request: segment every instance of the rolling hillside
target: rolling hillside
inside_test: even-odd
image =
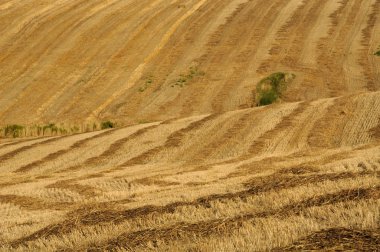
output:
[[[291,102],[333,97],[364,91],[375,91],[380,89],[380,60],[373,55],[380,44],[379,0],[309,1],[292,0],[288,1],[240,0],[180,0],[176,1],[158,0],[91,0],[32,0],[26,1],[0,0],[0,117],[2,124],[27,124],[41,122],[93,121],[106,118],[131,123],[222,112],[251,107],[254,103],[252,94],[258,81],[276,71],[290,71],[298,76],[283,98]],[[191,68],[196,69],[194,78],[187,78]]]
[[[306,235],[317,235],[326,229],[338,238],[341,232],[351,235],[347,246],[371,250],[379,245],[380,189],[379,169],[380,165],[380,92],[349,97],[322,99],[312,102],[293,103],[171,120],[91,133],[0,144],[1,175],[0,182],[1,241],[7,249],[59,250],[100,250],[122,247],[132,250],[159,249],[233,250],[239,248],[245,250],[263,250],[293,246]],[[371,241],[357,243],[361,234]],[[335,247],[325,238],[329,247]],[[374,232],[370,236],[362,232]],[[306,242],[307,247],[314,244]]]
[[[377,251],[380,246],[380,58],[374,54],[380,47],[380,0],[271,0],[54,0],[0,0],[0,126],[9,124],[88,123],[110,120],[119,123],[117,128],[77,134],[30,138],[0,139],[0,251],[249,251],[344,250]],[[291,73],[293,77],[278,103],[257,107],[257,82],[276,72]]]

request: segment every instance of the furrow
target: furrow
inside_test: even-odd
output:
[[[358,10],[361,6],[362,1],[354,0],[350,1],[341,1],[341,6],[330,16],[332,24],[328,32],[328,36],[322,38],[318,44],[318,48],[320,53],[317,59],[317,63],[322,74],[324,84],[328,89],[331,97],[336,97],[347,91],[345,80],[342,76],[345,76],[343,65],[343,61],[347,53],[349,53],[351,40],[349,35],[353,35],[353,30],[351,29],[357,20]]]
[[[367,89],[370,91],[375,91],[379,89],[378,83],[376,83],[375,74],[375,70],[369,59],[369,54],[371,58],[373,53],[370,49],[371,47],[371,42],[373,38],[374,30],[375,26],[378,21],[378,15],[380,11],[380,0],[377,0],[372,6],[372,11],[368,18],[367,22],[367,26],[362,30],[362,37],[361,44],[364,48],[361,50],[362,52],[359,62],[363,69],[364,74],[367,80]]]
[[[276,34],[276,38],[275,42],[272,47],[269,51],[270,58],[263,61],[257,70],[257,73],[262,74],[267,74],[270,70],[274,68],[274,64],[276,64],[275,58],[277,61],[279,57],[284,54],[285,49],[287,49],[283,47],[289,39],[293,39],[289,34],[293,35],[294,31],[297,27],[297,25],[302,18],[307,8],[308,1],[303,0],[301,4],[297,8],[293,14],[289,19],[280,29]]]
[[[282,118],[282,119],[279,124],[277,124],[274,128],[270,130],[265,133],[255,141],[254,142],[249,148],[248,152],[252,154],[256,154],[265,152],[267,148],[268,144],[268,142],[271,142],[276,141],[276,137],[279,133],[288,129],[294,126],[295,121],[299,115],[300,116],[310,105],[310,103],[302,102],[304,103],[299,103],[297,108],[294,110],[288,115]]]
[[[0,150],[4,148],[5,148],[16,145],[29,142],[38,141],[40,139],[47,138],[51,138],[49,137],[38,137],[40,138],[29,139],[25,139],[14,141],[8,142],[10,143],[5,143],[0,146]]]
[[[126,83],[128,83],[115,92],[106,100],[99,106],[93,111],[93,114],[98,115],[106,108],[116,99],[124,93],[135,84],[141,77],[143,71],[148,63],[157,56],[164,46],[169,42],[171,37],[184,21],[194,14],[195,12],[205,4],[207,0],[201,0],[197,2],[186,12],[174,22],[163,36],[155,48],[147,55],[142,62],[133,72]]]
[[[184,57],[184,55],[197,55],[201,53],[198,49],[203,48],[205,41],[216,28],[218,23],[222,21],[224,16],[231,11],[229,5],[236,6],[235,2],[228,3],[224,1],[219,0],[217,1],[207,1],[199,10],[197,14],[190,17],[185,22],[173,35],[169,43],[160,51],[159,56],[152,60],[147,66],[144,72],[143,79],[147,76],[152,75],[154,79],[152,85],[138,96],[129,95],[125,98],[133,105],[122,109],[128,111],[128,113],[139,114],[143,113],[154,105],[147,102],[151,98],[155,96],[158,90],[167,90],[169,86],[180,70],[185,71],[184,69],[196,63],[193,59],[194,56]],[[168,113],[179,116],[177,104],[181,103],[183,95],[179,89],[172,95],[164,94],[158,95],[163,98],[164,103],[160,105],[156,113],[157,115],[168,114]],[[129,110],[134,107],[139,107],[143,109],[138,111]],[[138,85],[140,85],[144,82],[141,78]],[[197,81],[192,80],[192,85]]]
[[[122,247],[132,250],[138,247],[145,247],[149,241],[155,241],[159,240],[167,244],[175,240],[181,240],[185,238],[208,237],[211,235],[225,235],[242,227],[243,223],[258,218],[266,218],[271,217],[282,218],[294,215],[299,215],[305,210],[312,207],[318,207],[336,204],[342,202],[355,201],[369,199],[380,199],[380,186],[368,188],[357,188],[350,190],[346,190],[333,194],[328,194],[317,197],[310,198],[294,204],[285,206],[278,210],[253,214],[247,214],[226,219],[220,219],[209,221],[194,223],[179,223],[171,227],[160,229],[153,229],[143,230],[131,233],[125,233],[101,246],[92,247],[87,250],[92,251],[113,250]]]
[[[14,104],[10,103],[10,101],[21,100],[26,95],[25,91],[29,90],[27,86],[29,82],[25,77],[30,67],[34,63],[51,48],[58,39],[68,31],[70,26],[74,26],[77,21],[81,19],[81,15],[78,15],[83,8],[86,9],[93,7],[94,3],[83,4],[83,2],[79,2],[72,6],[67,10],[52,17],[45,19],[43,23],[38,26],[36,31],[33,32],[31,36],[23,39],[31,42],[21,49],[16,47],[14,50],[9,50],[10,54],[1,62],[7,62],[7,65],[12,66],[13,73],[11,78],[6,79],[6,83],[12,83],[13,85],[8,87],[7,93],[9,97],[8,104],[1,104],[5,107],[2,111],[2,115],[10,113],[10,111],[13,107],[12,113],[14,113]],[[50,32],[52,36],[36,36],[41,32],[45,33]],[[54,24],[59,25],[52,28],[50,27]],[[66,29],[63,27],[66,21]],[[20,43],[14,44],[20,46]],[[19,61],[23,61],[21,65]],[[30,107],[30,99],[29,101],[29,109]],[[34,96],[37,98],[40,96]]]
[[[225,145],[234,140],[234,138],[244,130],[248,126],[253,122],[256,115],[251,112],[253,111],[241,115],[239,119],[239,120],[228,129],[222,136],[215,139],[205,146],[201,148],[201,150],[194,155],[194,159],[201,161],[206,160],[214,153],[218,151],[218,149],[220,149]]]
[[[243,42],[237,41],[239,49],[231,60],[231,67],[233,71],[222,84],[215,96],[212,102],[213,111],[225,111],[228,109],[237,108],[230,104],[226,104],[226,102],[231,100],[231,91],[236,92],[238,83],[243,83],[245,74],[246,74],[251,66],[251,61],[255,56],[257,52],[261,47],[262,40],[258,39],[261,38],[266,37],[274,21],[281,10],[287,3],[283,1],[265,1],[262,3],[269,4],[266,6],[257,6],[253,8],[247,13],[239,13],[236,19],[238,23],[251,24],[248,30],[236,28],[237,31],[241,32],[241,34],[234,34],[231,39],[240,38],[243,36],[249,37]],[[253,16],[261,17],[257,19],[252,19]],[[227,41],[228,45],[231,45],[231,41]],[[226,45],[219,45],[222,47]]]
[[[257,2],[247,1],[243,1],[237,6],[225,17],[224,22],[219,25],[212,34],[209,35],[203,46],[203,53],[193,60],[198,64],[200,69],[206,73],[200,80],[193,84],[194,87],[190,89],[185,96],[181,95],[175,100],[182,101],[182,106],[181,115],[191,114],[195,108],[194,104],[202,104],[205,98],[208,100],[215,95],[215,90],[223,79],[230,73],[231,68],[221,71],[216,66],[225,60],[231,61],[231,56],[236,52],[239,34],[244,34],[245,30],[242,26],[237,25],[240,19],[248,15],[244,12],[248,12],[251,10],[259,9],[268,4],[268,2],[262,1]],[[218,113],[222,111],[214,111]]]
[[[318,25],[318,19],[321,14],[321,12],[328,1],[328,0],[320,1],[317,2],[309,8],[302,18],[302,20],[293,20],[297,26],[293,39],[289,48],[287,49],[286,54],[281,60],[281,63],[286,66],[292,68],[296,65],[300,65],[300,59],[303,48],[305,48],[305,44],[310,35],[312,31],[311,27]],[[282,40],[286,38],[286,34],[282,34]]]
[[[176,148],[183,144],[183,139],[185,135],[191,132],[199,129],[203,127],[206,123],[215,119],[220,115],[218,114],[212,114],[198,121],[192,123],[188,126],[169,135],[165,143],[162,145],[149,150],[141,154],[140,155],[129,160],[120,166],[121,167],[147,163],[156,156],[162,152],[174,148]]]
[[[343,228],[333,228],[315,232],[293,243],[292,245],[280,248],[273,249],[273,251],[334,251],[378,251],[380,242],[380,228],[372,230],[363,230]]]
[[[13,242],[17,246],[25,242],[35,240],[41,238],[47,238],[53,235],[67,233],[80,225],[96,225],[102,223],[119,223],[131,219],[148,217],[153,214],[174,213],[177,208],[185,206],[195,206],[211,207],[211,203],[215,201],[231,200],[236,199],[243,199],[255,195],[271,191],[279,191],[313,183],[318,183],[326,181],[336,181],[359,177],[374,174],[369,172],[357,173],[317,174],[299,177],[287,176],[282,173],[264,178],[259,178],[246,183],[248,189],[244,191],[232,193],[206,196],[189,202],[176,202],[163,206],[146,206],[134,209],[121,211],[109,210],[100,211],[86,210],[75,212],[68,220],[61,223],[51,225],[40,230],[18,241]]]
[[[24,146],[10,152],[4,154],[0,156],[0,163],[8,160],[11,159],[17,155],[19,155],[19,154],[32,149],[38,146],[41,146],[47,144],[53,143],[55,142],[69,137],[73,135],[68,135],[66,136],[65,136],[50,138],[47,140],[40,142],[35,143],[30,145]]]
[[[95,67],[82,69],[82,76],[78,81],[70,84],[71,88],[63,91],[71,96],[59,97],[65,104],[65,108],[59,108],[61,113],[68,115],[78,108],[78,104],[83,102],[83,96],[86,96],[86,104],[91,102],[91,106],[98,106],[100,101],[98,96],[93,95],[94,91],[102,97],[107,97],[114,88],[114,84],[126,81],[130,71],[125,71],[124,65],[133,66],[139,63],[137,59],[129,57],[132,50],[142,50],[143,47],[147,47],[151,39],[146,39],[140,42],[143,33],[147,30],[153,30],[152,25],[161,25],[167,22],[154,22],[162,15],[168,12],[169,6],[162,8],[156,8],[161,6],[163,0],[153,1],[138,1],[122,8],[116,8],[112,15],[107,15],[106,18],[99,21],[98,25],[93,26],[85,32],[82,36],[81,42],[71,49],[71,54],[82,53],[81,43],[91,43],[94,37],[101,37],[114,36],[118,35],[118,39],[112,41],[112,44],[106,41],[102,41],[99,45],[86,51],[83,55],[87,61],[91,62],[99,58],[99,54],[104,55],[101,62]],[[88,109],[84,117],[92,113]],[[94,98],[97,98],[96,104],[93,103]],[[77,61],[73,57],[70,61]],[[89,117],[96,117],[94,113]],[[104,79],[108,80],[105,86]],[[78,82],[84,85],[77,86]],[[138,13],[138,15],[132,15],[132,13]],[[61,60],[65,61],[65,57]]]
[[[54,202],[44,201],[40,199],[32,197],[26,196],[14,195],[8,194],[6,195],[0,195],[0,202],[3,203],[13,204],[22,208],[25,209],[32,211],[41,210],[51,209],[52,210],[65,210],[73,204],[69,202]]]
[[[308,144],[313,147],[337,147],[341,145],[342,140],[342,136],[344,127],[351,117],[354,110],[357,105],[356,102],[350,102],[350,100],[346,98],[337,98],[334,102],[326,111],[325,115],[320,118],[315,124],[308,137]]]
[[[83,167],[94,165],[106,161],[116,152],[124,145],[129,142],[135,140],[149,131],[157,128],[161,125],[160,124],[156,124],[156,125],[147,126],[147,127],[140,129],[131,135],[128,136],[120,139],[115,142],[106,150],[100,155],[95,157],[90,158],[85,161],[81,164],[78,166]],[[169,122],[165,122],[163,123],[167,123]]]
[[[98,196],[101,192],[100,190],[88,185],[83,185],[76,183],[77,179],[70,179],[68,180],[61,180],[47,186],[45,187],[48,188],[54,188],[68,190],[75,192],[81,195],[89,198]]]
[[[96,139],[112,134],[115,130],[109,130],[94,136],[78,141],[68,148],[66,149],[57,151],[52,153],[41,159],[25,165],[14,171],[17,172],[27,172],[39,166],[41,166],[49,162],[56,160],[65,154],[80,148],[84,146],[89,142]]]

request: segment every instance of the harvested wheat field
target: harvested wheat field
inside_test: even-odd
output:
[[[266,251],[337,250],[380,251],[380,56],[380,0],[90,0],[0,0],[0,251]]]

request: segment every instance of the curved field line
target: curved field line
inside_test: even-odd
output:
[[[156,48],[150,53],[148,57],[145,58],[143,63],[142,63],[136,68],[132,74],[124,87],[113,94],[101,105],[91,113],[97,115],[114,101],[118,97],[121,95],[136,83],[137,80],[141,78],[144,69],[147,63],[149,63],[153,58],[157,56],[160,51],[168,42],[172,35],[178,28],[182,23],[185,20],[189,17],[203,5],[207,0],[201,0],[195,5],[179,19],[173,24],[165,34]],[[91,115],[90,119],[93,117]]]

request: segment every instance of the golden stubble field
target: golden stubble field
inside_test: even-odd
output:
[[[183,251],[348,250],[377,251],[380,244],[380,58],[373,55],[380,45],[379,0],[309,0],[305,1],[223,0],[107,0],[32,0],[28,1],[0,0],[0,125],[46,123],[91,123],[109,119],[128,126],[78,134],[36,138],[0,139],[0,251],[106,251]],[[255,86],[263,78],[277,71],[291,72],[296,76],[277,104],[255,108]]]

